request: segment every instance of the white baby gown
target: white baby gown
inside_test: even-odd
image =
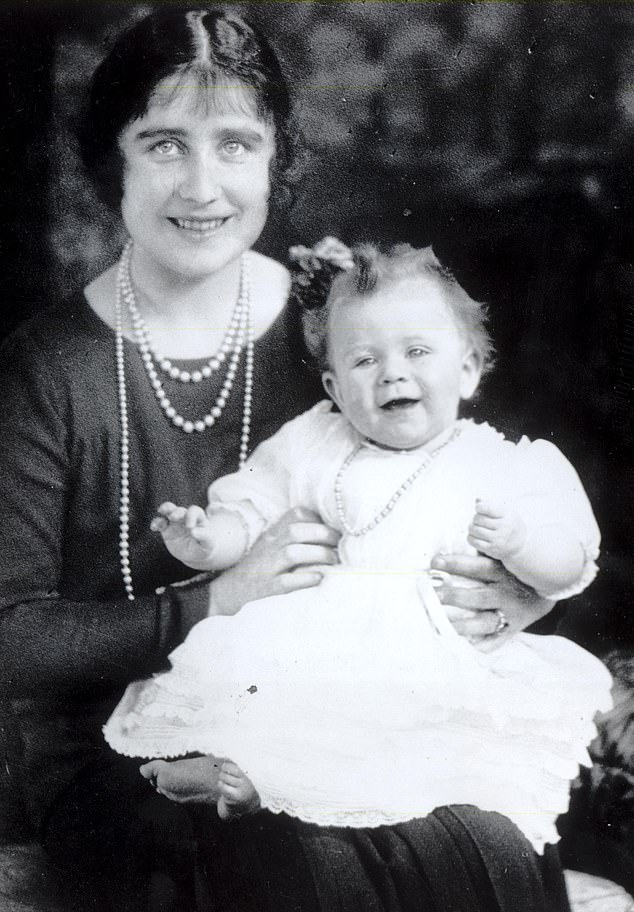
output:
[[[210,509],[221,504],[239,510],[255,536],[292,506],[301,505],[317,512],[325,523],[343,532],[336,505],[335,484],[339,473],[343,511],[348,527],[339,544],[341,565],[328,571],[318,587],[247,603],[235,617],[214,616],[200,622],[170,656],[171,670],[131,684],[103,731],[112,748],[128,756],[173,757],[196,751],[233,759],[251,779],[265,808],[324,825],[377,826],[424,816],[440,805],[468,804],[507,815],[539,850],[558,839],[554,820],[567,809],[570,783],[588,758],[587,746],[595,734],[593,716],[611,707],[610,677],[602,662],[564,637],[518,634],[492,653],[480,652],[454,631],[426,573],[434,554],[471,551],[465,540],[478,496],[510,499],[532,531],[556,522],[570,525],[588,557],[579,584],[553,597],[567,597],[584,588],[595,575],[600,534],[577,474],[556,447],[544,441],[512,443],[488,425],[462,421],[426,448],[394,453],[364,441],[340,414],[324,401],[286,425],[255,451],[242,470],[210,485]],[[375,519],[420,465],[422,469],[370,532],[354,534]],[[342,476],[339,471],[355,448],[359,449]]]

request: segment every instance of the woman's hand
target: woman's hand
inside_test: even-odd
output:
[[[295,508],[284,515],[278,522],[263,533],[246,556],[234,567],[226,571],[211,584],[211,599],[210,614],[235,614],[247,602],[318,585],[323,576],[323,568],[339,562],[337,548],[339,533],[324,525],[317,514],[303,508]]]
[[[486,652],[496,649],[514,634],[523,630],[550,612],[555,602],[541,597],[533,590],[520,582],[497,561],[481,555],[454,554],[434,557],[431,567],[450,574],[436,590],[439,599],[447,607],[447,615],[457,632],[466,638],[479,649]],[[497,633],[502,619],[509,623],[501,632]]]
[[[216,805],[220,796],[218,783],[221,761],[212,756],[207,756],[171,761],[153,760],[140,766],[140,774],[150,782],[157,792],[175,802],[185,804],[191,803]]]

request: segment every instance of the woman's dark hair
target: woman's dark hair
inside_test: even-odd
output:
[[[220,10],[195,10],[164,8],[152,13],[124,32],[95,71],[79,129],[80,150],[84,164],[102,200],[112,208],[119,208],[123,191],[123,157],[119,147],[119,137],[128,124],[144,115],[158,85],[168,77],[175,77],[175,91],[185,77],[203,89],[228,79],[253,91],[259,117],[272,122],[275,133],[275,152],[271,165],[272,199],[279,204],[287,202],[291,195],[298,139],[298,133],[292,111],[289,89],[274,51],[260,31],[238,15]]]

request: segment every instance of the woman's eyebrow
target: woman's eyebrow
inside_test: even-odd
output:
[[[263,131],[244,126],[237,125],[233,127],[229,125],[222,128],[219,132],[223,138],[229,138],[237,136],[254,143],[261,143],[265,141],[266,135]]]
[[[187,131],[183,129],[164,126],[151,129],[142,130],[133,137],[137,140],[142,140],[155,138],[167,134],[181,138],[185,137],[187,135]]]

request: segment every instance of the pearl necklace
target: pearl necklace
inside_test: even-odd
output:
[[[250,320],[250,288],[247,263],[244,254],[241,259],[239,296],[231,322],[220,350],[207,364],[208,372],[203,367],[200,379],[210,376],[225,359],[229,348],[233,348],[222,389],[209,413],[197,420],[186,420],[176,412],[165,393],[155,367],[149,335],[136,306],[129,267],[133,241],[128,241],[120,259],[115,306],[115,354],[120,426],[121,430],[120,451],[119,555],[122,578],[127,598],[131,601],[135,600],[130,561],[129,535],[130,515],[129,451],[130,436],[129,431],[128,401],[125,374],[125,357],[123,327],[123,303],[127,305],[132,317],[134,330],[142,360],[160,406],[173,425],[190,435],[193,431],[201,432],[215,424],[222,414],[230,393],[242,350],[246,339],[242,425],[239,450],[239,467],[243,466],[247,457],[251,423],[254,361],[254,335]],[[188,383],[187,372],[179,371],[180,376],[173,376],[170,363],[169,376]],[[188,378],[194,382],[200,382],[194,371]]]
[[[125,303],[131,315],[135,335],[145,369],[160,406],[168,419],[186,433],[201,432],[214,425],[221,416],[230,394],[245,341],[247,345],[247,353],[253,343],[250,324],[249,281],[245,256],[241,257],[239,296],[230,325],[220,350],[200,372],[200,379],[212,374],[212,362],[219,365],[224,362],[229,349],[233,347],[222,387],[209,413],[196,420],[186,419],[176,411],[169,399],[157,372],[153,354],[154,348],[149,337],[149,332],[138,310],[130,276],[130,264],[132,244],[129,240],[124,250],[120,261],[117,285],[118,307]],[[191,381],[197,372],[190,373],[174,367],[167,359],[163,359],[169,366],[169,376],[182,382]]]
[[[358,444],[346,458],[336,476],[334,489],[337,515],[340,522],[346,533],[354,537],[360,537],[370,532],[391,513],[396,504],[407,490],[424,470],[428,468],[435,458],[446,446],[457,438],[461,432],[461,428],[457,427],[447,439],[431,453],[426,453],[422,462],[403,482],[388,501],[385,506],[372,520],[362,527],[357,529],[352,528],[346,519],[343,502],[342,487],[343,477],[363,446],[363,442]]]
[[[211,357],[201,369],[190,372],[179,368],[157,350],[150,337],[149,331],[138,309],[130,275],[130,262],[132,247],[131,239],[126,245],[122,254],[119,278],[122,296],[131,316],[133,327],[146,369],[155,371],[155,364],[172,379],[185,383],[192,382],[197,383],[209,378],[220,368],[235,345],[236,337],[243,329],[245,304],[248,311],[248,288],[245,295],[244,278],[241,265],[240,291],[231,320],[223,341],[215,355]]]

